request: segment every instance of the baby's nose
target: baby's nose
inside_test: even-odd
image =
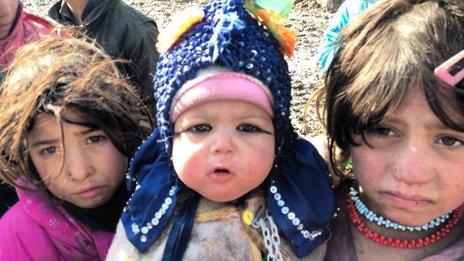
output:
[[[218,153],[229,153],[233,151],[234,145],[234,135],[230,133],[226,132],[220,132],[222,133],[217,133],[216,137],[214,139],[212,147],[213,152]]]

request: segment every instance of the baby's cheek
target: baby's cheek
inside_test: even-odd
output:
[[[182,142],[176,139],[174,139],[173,143],[172,156],[172,160],[175,171],[178,173],[182,172],[184,165],[185,158],[187,153],[182,153]]]
[[[261,152],[261,154],[250,155],[247,159],[247,172],[252,173],[253,173],[252,177],[258,179],[264,179],[270,172],[274,163],[274,154],[272,150],[269,150],[265,152]]]
[[[199,170],[198,157],[194,154],[185,150],[183,154],[180,150],[179,152],[173,150],[172,162],[173,162],[174,169],[179,177],[183,181],[185,181],[189,179],[191,175],[195,175]]]
[[[271,143],[271,144],[257,153],[255,155],[256,158],[253,159],[256,163],[260,165],[266,166],[270,169],[269,170],[271,169],[275,159],[275,152],[274,143]]]
[[[183,169],[192,168],[196,168],[201,157],[204,156],[202,152],[202,144],[196,144],[184,139],[174,139],[173,144],[172,159],[176,172],[180,172],[182,168]]]

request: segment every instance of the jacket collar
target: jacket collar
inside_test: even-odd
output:
[[[82,24],[85,27],[91,25],[95,20],[99,18],[114,6],[119,0],[89,0],[89,1],[83,11]],[[49,11],[49,16],[54,20],[61,24],[70,25],[78,25],[71,11],[68,6],[64,0],[63,1],[58,2],[51,7]]]

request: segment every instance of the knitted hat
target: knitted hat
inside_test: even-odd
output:
[[[234,72],[218,67],[210,67],[208,68],[199,70],[195,78],[186,82],[173,98],[173,102],[171,106],[171,122],[174,123],[180,115],[191,107],[214,100],[229,100],[244,101],[255,105],[266,111],[272,118],[273,114],[272,107],[273,99],[269,89],[259,80],[246,74]]]
[[[170,28],[166,38],[161,39],[159,45],[165,52],[161,55],[154,80],[155,96],[157,103],[157,127],[150,137],[140,147],[131,162],[128,177],[128,186],[136,188],[122,215],[122,219],[128,239],[141,251],[148,249],[159,237],[173,215],[173,211],[180,190],[188,192],[191,196],[175,216],[165,250],[165,258],[182,257],[182,252],[177,256],[171,253],[179,249],[185,249],[195,213],[195,207],[198,201],[198,193],[191,191],[178,179],[170,159],[172,146],[173,126],[170,116],[173,100],[181,88],[189,81],[195,78],[200,70],[214,66],[250,76],[258,80],[268,88],[273,98],[273,119],[275,130],[276,156],[272,170],[261,186],[267,191],[267,206],[280,231],[291,244],[296,255],[300,257],[305,256],[330,237],[329,225],[334,217],[335,203],[324,161],[310,143],[296,135],[290,121],[291,83],[287,64],[282,53],[290,55],[294,41],[291,33],[280,23],[279,14],[286,15],[290,11],[282,4],[293,1],[268,1],[234,0],[215,0],[196,13],[190,9],[187,15],[180,16],[187,22],[179,22],[175,28]],[[269,5],[271,10],[264,9],[262,5]],[[176,35],[176,27],[182,29]]]

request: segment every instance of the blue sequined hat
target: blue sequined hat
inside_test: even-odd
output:
[[[280,231],[291,244],[296,255],[300,257],[305,256],[330,237],[329,225],[333,219],[335,211],[335,203],[325,163],[312,145],[295,133],[290,121],[291,83],[287,64],[282,53],[282,46],[271,33],[244,8],[244,0],[215,0],[203,8],[204,16],[179,37],[160,58],[154,82],[157,113],[157,127],[150,137],[143,143],[132,159],[128,175],[128,186],[135,190],[124,211],[122,219],[128,239],[141,251],[148,249],[159,237],[171,218],[175,219],[168,241],[183,242],[185,228],[176,229],[176,224],[191,226],[194,215],[187,207],[175,215],[183,218],[173,217],[173,212],[179,191],[188,189],[177,177],[170,159],[173,133],[173,125],[170,121],[170,110],[174,95],[186,82],[194,78],[199,70],[213,66],[219,66],[254,77],[268,86],[274,98],[273,103],[276,146],[276,157],[272,171],[262,185],[267,191],[267,202],[269,211]],[[194,197],[191,201],[198,201],[198,197]]]

